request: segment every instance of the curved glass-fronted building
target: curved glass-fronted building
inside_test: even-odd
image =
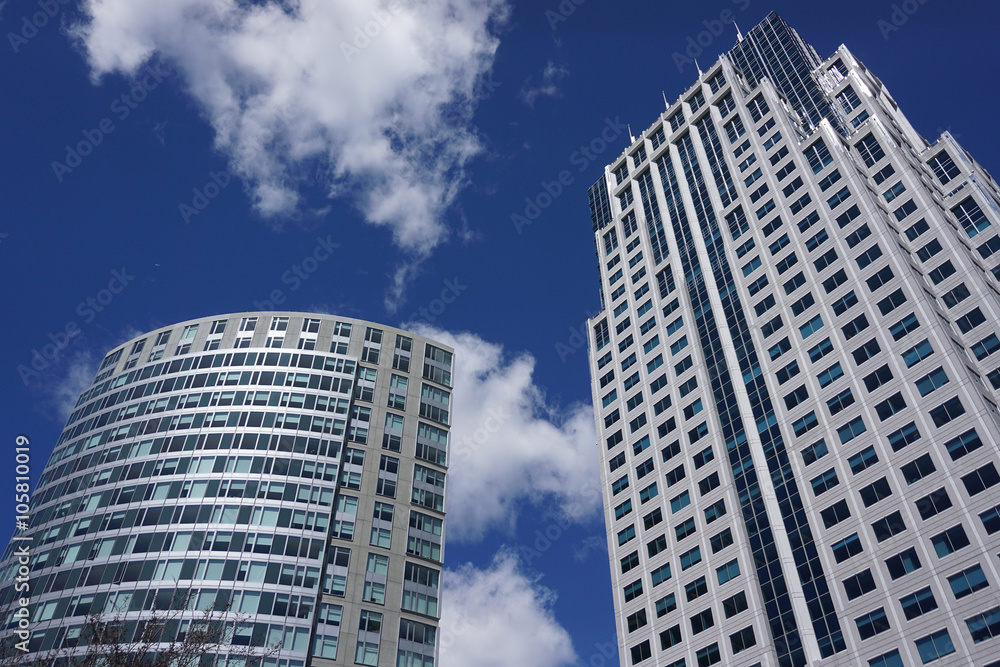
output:
[[[89,613],[123,621],[126,637],[152,615],[180,607],[179,638],[208,610],[231,625],[231,645],[269,653],[265,664],[275,667],[353,664],[431,667],[435,662],[452,372],[452,350],[426,338],[394,328],[348,318],[291,312],[249,312],[192,320],[156,330],[122,344],[106,356],[92,385],[81,395],[33,493],[30,529],[14,537],[30,537],[30,651],[79,652],[80,634]],[[4,557],[1,597],[7,610],[15,597],[16,545],[13,541]]]

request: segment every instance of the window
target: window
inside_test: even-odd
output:
[[[796,437],[804,434],[819,426],[819,421],[816,417],[816,412],[810,412],[810,413],[792,423],[792,429],[795,433]]]
[[[876,464],[879,460],[876,452],[873,446],[868,447],[848,458],[848,462],[854,475],[858,474]]]
[[[829,453],[825,440],[820,440],[804,449],[801,453],[805,465],[809,465]]]
[[[696,470],[700,468],[714,459],[714,452],[711,446],[695,455],[693,458]]]
[[[991,462],[961,477],[963,483],[969,495],[974,496],[989,488],[1000,483],[1000,475],[992,462]]]
[[[806,280],[803,273],[800,272],[794,276],[790,280],[783,284],[783,288],[787,296],[790,295],[798,288],[805,284]]]
[[[786,408],[790,410],[808,398],[808,392],[804,384],[800,386],[784,397]]]
[[[910,314],[890,327],[890,332],[894,340],[898,341],[914,330],[919,326],[919,322],[914,313],[910,313]]]
[[[833,505],[821,511],[820,514],[826,528],[830,528],[838,523],[851,516],[846,500],[842,499]]]
[[[829,368],[821,372],[817,377],[821,388],[824,388],[844,375],[843,370],[839,362]]]
[[[832,197],[828,199],[828,205],[831,210],[837,207],[851,196],[850,189],[846,186]]]
[[[862,159],[867,167],[872,167],[879,161],[885,157],[885,153],[878,142],[872,134],[868,134],[857,143],[856,147]]]
[[[877,634],[890,629],[890,625],[883,607],[855,619],[855,620],[861,640],[865,640]]]
[[[937,239],[932,239],[931,241],[919,249],[916,253],[921,262],[926,262],[937,254],[941,252],[943,248]]]
[[[874,292],[892,280],[894,276],[892,269],[888,266],[881,269],[865,281],[870,292]]]
[[[855,399],[850,388],[847,388],[832,398],[827,401],[827,406],[831,416],[835,415],[855,402]]]
[[[702,496],[717,488],[721,484],[719,476],[717,472],[714,472],[698,482],[699,490]]]
[[[956,270],[950,259],[943,263],[928,273],[928,276],[935,285],[936,285],[955,273]]]
[[[915,501],[915,505],[923,521],[951,507],[952,502],[945,488],[941,488]]]
[[[841,328],[846,341],[849,340],[868,327],[869,323],[865,314],[863,313],[857,317],[846,325]]]
[[[875,504],[883,499],[892,495],[891,487],[886,477],[882,477],[874,482],[860,489],[859,494],[866,508]]]
[[[664,631],[659,634],[661,646],[664,650],[680,643],[681,639],[681,634],[680,625],[678,624]]]
[[[671,512],[676,513],[691,504],[690,492],[686,491],[670,500],[671,508]]]
[[[883,421],[902,411],[907,407],[904,399],[901,393],[897,393],[876,405],[875,410],[880,420]]]
[[[965,409],[958,397],[951,399],[935,409],[931,410],[930,415],[936,427],[940,427],[965,413]]]
[[[847,275],[844,269],[840,269],[829,278],[825,280],[822,284],[826,293],[829,294],[848,280]]]
[[[817,211],[813,211],[797,224],[800,233],[804,233],[808,229],[821,220]]]
[[[912,594],[905,596],[900,599],[900,605],[907,620],[911,620],[933,610],[939,608],[930,588],[926,587]]]
[[[989,227],[989,221],[979,206],[971,196],[951,209],[957,220],[970,238],[972,238],[982,231]]]
[[[735,559],[716,569],[718,582],[720,586],[737,577],[740,575],[738,560]]]
[[[866,570],[843,581],[843,584],[848,600],[852,600],[876,589],[876,584],[872,573],[870,569]]]
[[[651,572],[651,582],[653,587],[654,587],[671,578],[670,564],[668,563],[657,568]]]
[[[934,352],[933,348],[928,339],[925,339],[913,347],[903,352],[901,356],[908,369],[929,356]]]
[[[855,361],[855,364],[859,366],[879,353],[881,349],[876,339],[873,338],[852,352],[852,355]]]
[[[783,384],[793,377],[797,376],[800,371],[797,361],[793,361],[783,368],[777,371],[776,375],[780,385]]]
[[[627,625],[629,633],[633,632],[638,629],[645,626],[647,624],[646,611],[643,609],[627,617]]]
[[[675,528],[676,539],[679,541],[696,532],[695,520],[692,518],[687,520]]]
[[[867,430],[861,415],[844,426],[838,429],[838,434],[841,444],[845,444]]]
[[[859,228],[854,232],[847,236],[845,240],[850,248],[854,248],[856,246],[863,240],[871,235],[871,231],[867,223]]]
[[[687,569],[697,563],[701,562],[702,558],[700,547],[696,547],[680,555],[680,560],[682,571]],[[694,599],[689,596],[689,600]]]
[[[638,664],[638,663],[651,657],[651,649],[649,639],[630,649],[631,659],[632,665]]]
[[[906,524],[903,520],[903,515],[898,512],[894,512],[888,516],[880,519],[872,524],[872,530],[875,534],[875,538],[880,542],[883,542],[891,537],[900,533],[906,530]]]
[[[720,517],[724,516],[727,512],[724,499],[721,499],[711,506],[704,510],[704,512],[706,519],[706,524],[710,524]]]
[[[928,164],[932,169],[935,175],[942,184],[945,185],[958,176],[961,172],[945,149],[929,160]]]
[[[862,552],[863,548],[858,534],[856,533],[832,545],[832,551],[837,563],[842,562]]]
[[[793,303],[791,307],[793,315],[797,316],[802,314],[807,309],[815,303],[814,295],[810,292],[803,297]]]
[[[836,316],[841,315],[859,302],[855,292],[852,289],[850,292],[840,299],[833,303],[832,307]]]
[[[967,536],[962,525],[959,524],[947,530],[932,537],[931,542],[938,557],[942,558],[970,544],[969,538]]]
[[[711,608],[694,615],[691,619],[692,634],[697,634],[705,630],[714,626],[714,621]]]
[[[658,618],[663,616],[677,608],[676,599],[674,594],[670,594],[658,600],[654,604]]]
[[[726,547],[733,544],[733,537],[731,529],[728,528],[723,531],[715,535],[710,538],[710,544],[713,554],[717,553]]]
[[[859,269],[863,270],[877,259],[881,257],[883,253],[879,245],[877,243],[866,250],[855,259]]]
[[[915,549],[912,547],[885,560],[886,566],[891,578],[895,580],[920,568],[921,564],[918,557]]]
[[[959,436],[950,440],[945,443],[945,447],[949,453],[953,461],[958,459],[975,450],[982,446],[982,442],[974,428],[970,429]]]
[[[838,227],[842,229],[844,228],[860,216],[860,210],[856,203],[835,219],[838,224]]]
[[[817,315],[807,322],[799,328],[802,339],[804,340],[817,331],[821,329],[823,325],[823,321],[820,315]]]
[[[967,334],[973,329],[986,321],[986,319],[979,307],[977,307],[965,315],[955,320],[955,322],[962,334]]]
[[[814,173],[817,174],[826,166],[832,163],[833,159],[823,140],[821,139],[804,151],[806,157]]]
[[[902,288],[899,288],[887,297],[877,303],[876,305],[882,315],[885,316],[906,302],[907,300]]]
[[[947,577],[949,584],[956,599],[960,599],[977,591],[988,587],[989,583],[985,574],[981,566],[978,564]]]
[[[809,253],[816,249],[829,239],[829,235],[825,229],[821,229],[818,233],[806,240],[805,244]],[[836,258],[836,254],[834,253],[834,258]]]
[[[730,636],[730,639],[733,653],[736,654],[756,644],[756,640],[754,634],[753,627],[749,626]]]
[[[982,513],[979,516],[988,534],[993,534],[1000,531],[1000,505],[998,505]]]
[[[1000,635],[1000,607],[994,607],[994,608],[965,620],[971,636],[972,636],[974,643],[980,643]]]
[[[978,246],[977,245],[977,250],[983,259],[987,259],[1000,250],[1000,236],[994,236]]]
[[[782,275],[798,262],[798,258],[794,252],[789,255],[775,264],[778,275]]]
[[[818,420],[814,412],[811,412],[806,415],[792,424],[794,433],[797,437],[802,435],[812,429],[818,426]]]
[[[901,467],[901,471],[907,484],[910,485],[936,471],[934,464],[929,454],[925,454],[909,463],[905,464]]]
[[[955,648],[953,644],[947,629],[943,629],[932,634],[914,641],[923,665],[955,652]]]

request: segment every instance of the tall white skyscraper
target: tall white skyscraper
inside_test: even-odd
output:
[[[89,613],[122,625],[122,642],[131,642],[149,618],[172,619],[162,641],[179,640],[210,611],[217,622],[231,624],[225,635],[242,665],[240,650],[267,655],[262,667],[361,665],[432,667],[436,659],[453,350],[416,334],[356,319],[304,313],[249,312],[192,320],[149,332],[109,352],[91,386],[81,395],[33,493],[29,528],[17,535],[5,554],[0,598],[6,612],[17,611],[11,600],[27,595],[32,614],[25,639],[31,652],[66,657],[83,651]],[[29,590],[14,589],[21,547],[30,548]],[[223,646],[218,665],[231,657]]]
[[[842,46],[825,61],[773,12],[716,62],[611,164],[589,193],[601,278],[602,312],[590,321],[591,363],[621,664],[702,667],[716,664],[802,666],[999,665],[1000,635],[1000,391],[1000,187],[948,133],[929,143],[912,128],[880,80]]]

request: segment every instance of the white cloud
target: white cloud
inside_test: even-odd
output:
[[[456,349],[452,416],[453,420],[447,498],[448,540],[477,540],[492,528],[512,529],[525,505],[534,505],[533,512],[545,511],[562,521],[581,521],[598,516],[601,500],[598,456],[592,406],[581,404],[564,407],[551,404],[533,380],[534,360],[530,354],[504,355],[503,348],[470,333],[453,334],[420,324],[406,326]]]
[[[85,0],[81,8],[87,20],[72,31],[85,48],[95,79],[113,71],[141,77],[146,64],[163,62],[179,73],[182,86],[196,99],[215,132],[215,144],[247,185],[257,210],[262,214],[283,216],[302,211],[299,187],[318,178],[331,196],[349,196],[371,224],[389,226],[396,242],[414,262],[425,258],[449,233],[441,217],[465,183],[464,165],[483,148],[470,120],[478,94],[476,87],[489,72],[499,41],[494,32],[510,11],[506,0],[294,0],[255,2],[231,0]],[[405,280],[406,270],[395,278]]]
[[[65,371],[60,373],[59,377],[46,382],[46,390],[49,398],[55,409],[57,421],[65,422],[72,412],[81,393],[91,386],[98,369],[99,362],[87,349],[75,353],[68,361]]]
[[[511,667],[558,667],[575,664],[576,656],[569,634],[555,618],[552,611],[555,594],[518,570],[516,555],[505,552],[497,555],[489,569],[479,570],[470,564],[444,572],[441,604],[442,612],[439,634],[441,667]]]
[[[528,106],[533,108],[538,97],[543,96],[555,98],[561,97],[561,92],[556,83],[569,74],[569,70],[549,60],[542,72],[542,82],[538,85],[534,85],[531,77],[525,81],[520,92],[520,97]]]

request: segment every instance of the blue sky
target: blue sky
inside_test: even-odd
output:
[[[61,429],[67,406],[89,382],[104,352],[137,333],[193,317],[264,308],[329,312],[416,328],[454,342],[459,363],[449,505],[448,584],[442,665],[617,665],[605,656],[615,634],[582,323],[599,306],[586,189],[629,142],[624,123],[637,135],[697,77],[691,55],[706,69],[736,38],[730,14],[746,32],[773,8],[826,57],[842,42],[882,79],[918,131],[931,139],[947,128],[986,168],[998,173],[997,103],[1000,14],[994,2],[926,0],[820,3],[750,0],[644,2],[459,0],[250,3],[219,0],[7,0],[0,2],[0,265],[4,319],[2,424],[10,446],[18,433],[31,437],[36,477]],[[12,531],[12,512],[0,519],[0,533]]]

